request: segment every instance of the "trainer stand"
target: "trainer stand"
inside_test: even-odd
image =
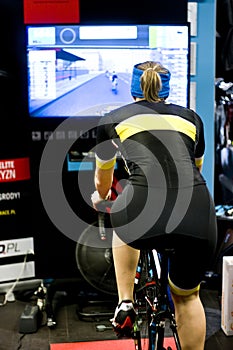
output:
[[[115,308],[114,308],[117,303],[117,298],[113,296],[98,291],[81,278],[77,279],[56,279],[45,285],[46,285],[46,293],[44,296],[44,309],[46,313],[48,327],[53,328],[57,326],[57,315],[58,311],[61,306],[73,303],[76,304],[76,313],[79,319],[85,321],[97,321],[100,319],[107,318],[109,319],[113,316]]]
[[[57,324],[57,315],[59,307],[69,304],[76,303],[80,293],[83,293],[86,287],[85,282],[81,277],[77,278],[52,279],[44,280],[45,291],[44,298],[44,310],[46,314],[47,320],[47,326],[51,328],[55,328]]]
[[[76,247],[76,261],[79,270],[89,286],[89,293],[79,297],[79,302],[77,306],[77,314],[79,319],[89,321],[97,320],[106,318],[109,319],[114,315],[115,308],[118,302],[117,291],[114,266],[111,247],[112,243],[112,232],[111,228],[106,234],[105,225],[109,218],[107,214],[102,213],[98,215],[98,222],[95,222],[86,228],[81,235]]]
[[[83,321],[94,321],[98,322],[101,320],[105,319],[109,320],[113,317],[115,309],[115,307],[117,304],[117,299],[114,299],[108,296],[103,294],[104,295],[97,294],[96,296],[93,292],[93,294],[89,295],[79,298],[79,301],[76,308],[76,312],[79,319]]]
[[[77,314],[80,319],[85,320],[101,319],[106,318],[111,319],[114,315],[115,309],[118,303],[118,298],[117,287],[112,250],[112,230],[109,224],[109,214],[101,212],[98,216],[98,222],[95,222],[86,228],[81,235],[79,241],[76,246],[76,261],[80,272],[88,283],[88,284],[94,288],[94,294],[85,295],[79,299],[79,302],[77,308]],[[140,290],[144,285],[143,277],[137,286],[137,290]]]

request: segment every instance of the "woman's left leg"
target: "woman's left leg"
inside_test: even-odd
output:
[[[140,250],[135,249],[127,245],[119,238],[115,232],[113,234],[113,243],[112,248],[115,270],[117,286],[118,291],[119,303],[123,300],[129,300],[134,301],[134,285],[136,270],[140,254]]]

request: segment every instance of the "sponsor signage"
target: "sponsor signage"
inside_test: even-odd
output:
[[[79,23],[80,19],[79,0],[35,0],[24,0],[24,24],[48,24],[57,23],[55,24],[62,23]]]
[[[30,178],[30,169],[29,158],[18,158],[14,159],[0,160],[0,183],[27,180],[31,179]]]
[[[27,237],[29,238],[24,238],[0,241],[0,258],[15,256],[21,255],[32,254],[34,253],[34,248],[33,237]]]
[[[34,242],[33,237],[28,237],[26,238],[14,239],[8,240],[4,240],[0,241],[0,258],[7,258],[1,260],[0,269],[0,282],[13,280],[18,279],[26,278],[35,277],[35,261],[26,261],[25,256],[28,255],[34,254]]]

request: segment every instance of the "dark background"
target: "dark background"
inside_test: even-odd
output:
[[[0,218],[2,230],[2,239],[20,238],[33,235],[35,246],[36,277],[40,278],[59,277],[73,277],[78,273],[75,258],[75,251],[76,243],[63,235],[53,224],[48,217],[41,202],[38,183],[39,164],[45,142],[32,142],[31,137],[32,130],[54,130],[62,120],[53,119],[29,118],[27,111],[27,96],[25,36],[23,18],[23,0],[1,0],[0,7],[0,27],[1,43],[0,66],[0,106],[1,116],[0,139],[0,159],[23,157],[30,157],[31,171],[31,180],[24,183],[19,183],[15,185],[22,194],[23,199],[20,204],[16,218]],[[94,1],[80,0],[80,23],[86,24],[95,23],[183,23],[187,21],[187,1],[180,0],[179,5],[173,0],[164,0],[160,1],[148,0],[141,2],[132,0],[128,1],[119,0],[114,2],[104,0]],[[226,40],[233,16],[229,17],[229,10],[230,2],[217,0],[217,29],[216,42],[217,46],[216,59],[216,77],[222,77],[227,81],[231,81],[232,72],[226,64],[224,54],[227,50]],[[88,223],[96,220],[96,212],[84,204],[78,191],[74,186],[77,174],[73,172],[68,173],[64,165],[63,182],[68,198],[75,211],[76,202],[80,209],[80,214]],[[93,138],[87,138],[78,145],[80,150],[95,142]],[[9,191],[5,184],[0,184],[1,192]],[[87,177],[93,182],[93,172],[87,172]],[[80,231],[84,230],[80,226]],[[82,126],[80,121],[80,130]]]

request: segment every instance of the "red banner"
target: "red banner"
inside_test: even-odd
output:
[[[0,160],[0,183],[5,182],[19,181],[26,180],[30,179],[30,169],[29,158],[18,158],[16,159]]]
[[[80,21],[79,0],[24,0],[24,24],[56,24],[63,23],[61,24],[79,23]]]

